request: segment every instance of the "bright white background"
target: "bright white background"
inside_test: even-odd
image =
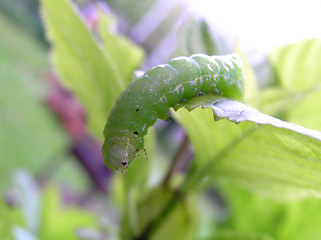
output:
[[[300,40],[310,38],[321,38],[321,0],[295,0],[291,1],[285,0],[256,1],[252,0],[190,0],[193,9],[201,15],[205,16],[220,29],[233,35],[237,35],[241,43],[245,47],[256,48],[262,51],[267,52],[275,47]]]

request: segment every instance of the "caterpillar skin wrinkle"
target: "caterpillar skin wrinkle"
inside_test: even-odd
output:
[[[164,119],[168,118],[167,113],[171,107],[181,103],[200,94],[217,94],[238,100],[242,99],[244,84],[244,76],[242,64],[240,57],[236,54],[232,54],[223,56],[209,56],[202,54],[197,54],[190,57],[179,57],[171,60],[165,64],[154,67],[147,71],[141,76],[133,80],[126,89],[122,92],[117,100],[113,109],[110,114],[106,125],[104,131],[105,140],[102,149],[106,165],[111,169],[116,170],[124,170],[128,165],[144,147],[144,137],[147,133],[149,127],[153,125],[157,119]]]

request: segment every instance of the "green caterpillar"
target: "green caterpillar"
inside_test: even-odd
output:
[[[232,54],[223,56],[209,56],[202,54],[197,54],[190,57],[179,57],[171,60],[165,64],[154,67],[146,71],[145,74],[137,78],[130,83],[127,89],[122,92],[117,100],[113,109],[110,114],[106,125],[104,131],[105,140],[102,149],[106,165],[111,169],[118,170],[124,170],[128,165],[144,147],[144,137],[147,133],[149,127],[153,125],[157,119],[168,119],[167,113],[169,108],[201,94],[217,94],[240,100],[242,98],[244,86],[244,76],[242,64],[240,57],[236,54]]]

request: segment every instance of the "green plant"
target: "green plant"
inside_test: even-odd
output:
[[[166,166],[168,170],[158,172],[160,179],[151,186],[148,181],[156,174],[154,165],[161,161],[153,146],[156,141],[154,131],[150,131],[145,139],[147,151],[151,160],[147,161],[142,155],[134,161],[125,174],[114,174],[112,197],[117,206],[122,217],[119,235],[123,239],[289,239],[296,235],[302,239],[316,239],[321,233],[316,227],[305,233],[295,234],[298,230],[295,226],[300,224],[299,217],[296,222],[290,215],[297,216],[302,208],[302,202],[287,204],[279,203],[272,200],[263,200],[262,195],[275,199],[286,201],[320,195],[321,157],[321,133],[273,118],[250,107],[254,105],[260,110],[274,116],[320,130],[321,124],[317,109],[320,102],[320,61],[318,57],[321,50],[321,40],[310,40],[275,50],[270,56],[270,62],[277,75],[276,80],[265,87],[260,87],[251,68],[244,57],[247,89],[245,96],[245,104],[220,96],[200,96],[182,104],[177,112],[171,112],[174,119],[183,126],[195,152],[194,160],[186,171],[179,173],[171,171],[181,159],[179,154]],[[125,89],[131,78],[132,73],[142,61],[142,50],[121,36],[112,33],[104,27],[99,27],[96,34],[100,37],[95,39],[67,0],[42,0],[42,10],[48,37],[52,44],[53,63],[66,86],[72,90],[87,110],[91,132],[101,139],[104,124],[120,92]],[[202,205],[209,201],[205,193],[215,185],[228,198],[227,202],[235,208],[231,220],[219,225],[210,214],[200,214]],[[301,215],[312,218],[314,209],[319,209],[320,203],[311,197],[311,212]],[[112,17],[101,13],[104,20],[99,23],[110,27]],[[265,219],[258,221],[252,220],[263,214]],[[214,122],[210,108],[214,112],[215,118],[219,122]],[[210,203],[207,208],[214,209],[216,204]],[[206,44],[212,44],[207,35]],[[316,218],[312,220],[317,224],[321,221]],[[182,150],[188,141],[183,141]],[[247,211],[242,213],[245,205]]]

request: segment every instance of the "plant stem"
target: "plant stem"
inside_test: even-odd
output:
[[[182,162],[183,161],[187,159],[185,157],[184,159],[184,154],[188,147],[189,143],[189,141],[187,135],[185,134],[184,138],[181,144],[174,157],[171,165],[163,181],[162,185],[166,187],[168,187],[168,186],[173,175],[175,171]]]
[[[167,203],[166,203],[164,207],[154,219],[154,220],[149,223],[142,232],[141,234],[133,238],[133,240],[148,240],[153,233],[156,232],[170,214],[181,200],[184,198],[193,185],[194,184],[190,185],[190,180],[188,179],[195,179],[191,176],[195,173],[190,171],[186,178],[184,183],[180,189],[174,192],[174,193]]]
[[[150,237],[162,224],[167,217],[181,200],[185,197],[184,196],[181,191],[177,191],[171,198],[164,207],[155,218],[155,219],[148,224],[139,236],[134,237],[133,240],[146,240],[150,239]]]
[[[224,148],[215,155],[213,159],[199,169],[195,170],[194,168],[190,168],[185,180],[180,189],[176,191],[171,198],[164,207],[154,219],[154,220],[149,223],[139,236],[132,239],[135,240],[148,240],[153,233],[157,231],[162,224],[166,218],[172,211],[175,207],[187,194],[187,193],[200,184],[202,180],[212,172],[214,167],[221,161],[231,150],[245,138],[255,132],[257,128],[251,128],[246,131],[239,137],[235,139],[224,147]]]

